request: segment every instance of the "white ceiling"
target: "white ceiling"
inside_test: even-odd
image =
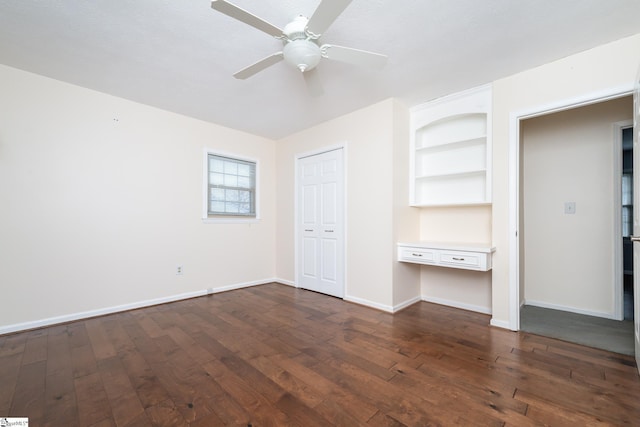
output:
[[[398,97],[408,106],[484,83],[640,32],[640,0],[355,0],[324,34],[322,41],[387,54],[390,61],[382,71],[368,70],[325,59],[318,67],[325,91],[319,99],[309,96],[300,73],[282,61],[247,80],[235,80],[231,74],[281,49],[281,43],[268,35],[211,9],[208,0],[1,0],[0,5],[0,63],[156,107],[274,139],[283,137],[389,97]],[[281,28],[297,15],[311,16],[320,0],[230,0],[237,5]]]

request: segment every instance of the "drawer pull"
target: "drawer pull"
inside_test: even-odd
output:
[[[303,231],[308,232],[312,232],[315,230],[311,229],[306,229]]]
[[[418,257],[422,257],[424,255],[417,253],[412,253],[412,256]]]
[[[456,261],[464,261],[465,259],[466,258],[453,257],[452,259]]]
[[[325,230],[325,232],[329,233],[333,233],[335,231],[333,230]]]

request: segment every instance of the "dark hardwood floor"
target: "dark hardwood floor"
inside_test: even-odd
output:
[[[275,425],[323,426],[532,425],[574,426],[601,425],[640,425],[640,381],[633,358],[525,333],[515,333],[488,326],[489,316],[421,302],[392,315],[315,293],[276,284],[270,284],[0,337],[0,416],[29,417],[30,426],[268,426]]]

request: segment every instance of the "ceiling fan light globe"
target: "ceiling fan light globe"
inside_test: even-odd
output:
[[[283,49],[283,53],[285,61],[303,72],[308,71],[317,66],[321,58],[321,51],[319,46],[314,42],[307,40],[293,40],[286,44]]]

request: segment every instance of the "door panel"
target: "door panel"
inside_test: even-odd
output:
[[[336,184],[335,182],[323,184],[322,193],[322,218],[323,226],[335,225],[337,221],[337,213],[336,209],[337,207],[335,202],[337,197]]]
[[[322,280],[330,282],[335,282],[337,278],[336,271],[336,257],[337,251],[336,244],[337,242],[335,240],[323,239],[322,244]]]
[[[317,189],[315,185],[307,185],[303,187],[303,220],[305,225],[312,227],[316,225],[316,211],[317,213],[316,205],[317,199],[316,192],[317,194]]]
[[[299,264],[297,286],[339,297],[344,296],[344,206],[343,153],[341,149],[298,159],[298,209],[297,232],[300,240],[298,258]]]
[[[312,279],[317,279],[316,262],[318,251],[316,250],[317,242],[317,238],[303,238],[303,249],[302,253],[303,257],[302,262],[303,267],[302,270],[302,275],[307,278]]]

